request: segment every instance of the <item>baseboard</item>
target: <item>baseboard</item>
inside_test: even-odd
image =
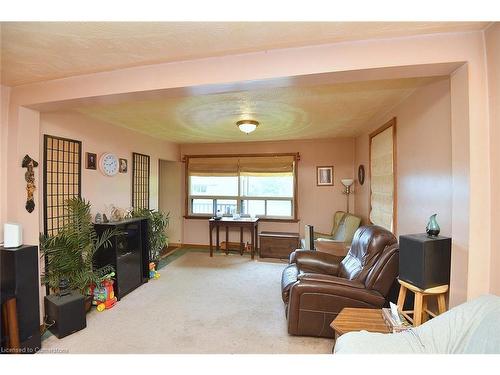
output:
[[[209,245],[199,244],[191,244],[186,243],[182,244],[182,247],[187,247],[201,249],[208,249],[209,247]]]

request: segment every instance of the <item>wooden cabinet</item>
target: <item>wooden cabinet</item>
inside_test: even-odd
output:
[[[281,258],[285,259],[289,257],[290,253],[299,248],[300,248],[300,238],[298,233],[278,232],[268,232],[264,231],[259,234],[260,244],[259,243],[260,252],[260,257],[263,258],[267,257],[270,258]]]
[[[100,235],[107,229],[117,228],[122,234],[114,236],[111,241],[111,245],[106,248],[102,247],[96,253],[94,259],[97,266],[100,267],[110,264],[115,268],[115,279],[114,288],[115,294],[119,300],[127,294],[149,280],[149,256],[147,234],[147,219],[129,219],[124,221],[109,223],[95,224],[96,233]]]

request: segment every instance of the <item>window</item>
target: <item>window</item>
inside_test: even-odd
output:
[[[66,209],[66,201],[71,198],[76,197],[80,197],[81,191],[81,142],[79,141],[46,135],[44,135],[44,160],[43,167],[44,193],[43,197],[44,215],[44,233],[51,236],[56,234],[63,227],[66,222],[68,217],[68,213]]]
[[[248,156],[243,155],[227,156],[186,156],[186,172],[187,178],[186,211],[190,217],[203,217],[212,216],[218,211],[224,215],[230,216],[234,213],[239,213],[243,216],[253,216],[268,219],[278,219],[287,220],[296,219],[296,178],[298,154],[263,154]]]
[[[145,208],[149,209],[149,199],[150,169],[150,156],[137,153],[133,153],[132,168],[132,207],[138,209]]]

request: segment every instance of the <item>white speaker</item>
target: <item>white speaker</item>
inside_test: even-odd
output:
[[[16,248],[22,246],[22,229],[21,224],[13,223],[4,223],[4,248]]]

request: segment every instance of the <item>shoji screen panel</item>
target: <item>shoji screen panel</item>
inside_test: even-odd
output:
[[[391,231],[396,232],[397,213],[396,166],[396,119],[394,118],[370,135],[370,208],[370,219],[371,223],[381,226]]]
[[[149,209],[150,187],[150,156],[137,153],[133,153],[132,164],[132,207],[137,209],[144,208]]]
[[[44,232],[48,235],[54,235],[62,228],[67,219],[66,201],[71,198],[81,196],[81,161],[82,149],[80,141],[45,135],[44,138],[44,162],[43,167],[44,189],[43,203],[44,205]]]

